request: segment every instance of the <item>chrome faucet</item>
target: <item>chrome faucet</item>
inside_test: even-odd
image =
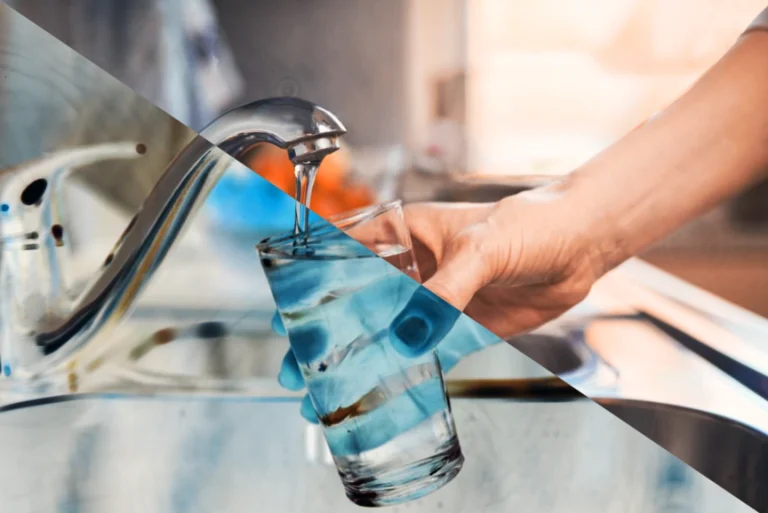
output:
[[[105,348],[110,330],[129,310],[137,296],[151,278],[189,218],[197,209],[231,162],[222,151],[240,161],[257,143],[269,143],[285,149],[294,165],[318,165],[323,158],[339,148],[339,137],[347,131],[335,115],[315,104],[295,98],[275,98],[260,101],[235,109],[216,120],[182,150],[166,169],[101,266],[91,283],[79,297],[61,301],[52,291],[52,272],[38,273],[25,280],[19,280],[17,261],[25,248],[13,238],[44,230],[18,226],[22,215],[36,215],[37,224],[44,222],[35,209],[47,208],[51,192],[44,190],[45,172],[51,173],[62,166],[43,166],[34,173],[9,170],[0,174],[0,251],[0,294],[0,356],[3,361],[4,376],[29,380],[65,369],[71,374],[74,368],[94,366]],[[32,320],[29,314],[29,297],[44,298]],[[48,254],[48,262],[56,262],[56,257]]]

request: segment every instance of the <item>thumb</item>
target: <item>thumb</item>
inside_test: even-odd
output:
[[[470,230],[459,234],[447,247],[436,273],[415,292],[405,307],[394,320],[390,329],[390,338],[396,350],[405,356],[417,357],[435,348],[451,330],[463,310],[472,299],[475,293],[489,283],[488,259],[484,257],[488,252],[479,236],[479,231]]]
[[[473,226],[458,234],[447,246],[435,274],[422,285],[457,309],[463,311],[473,298],[477,291],[486,286],[491,280],[490,264],[493,253],[489,250],[493,240],[486,236],[487,226],[483,224]]]

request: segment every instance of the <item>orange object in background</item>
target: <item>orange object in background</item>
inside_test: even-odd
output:
[[[350,165],[347,151],[343,148],[324,158],[317,173],[310,204],[313,211],[323,217],[334,215],[358,208],[374,204],[375,196],[368,186],[350,181],[349,176]],[[247,158],[245,164],[271,183],[293,197],[295,197],[295,182],[294,167],[285,151],[271,145],[262,145]]]

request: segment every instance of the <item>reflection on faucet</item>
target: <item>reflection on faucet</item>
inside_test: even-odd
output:
[[[287,150],[294,164],[318,164],[326,156],[339,148],[338,138],[347,131],[333,114],[310,102],[293,98],[279,98],[259,101],[232,111],[215,121],[187,146],[168,167],[101,267],[92,283],[65,316],[29,325],[22,330],[6,329],[8,324],[3,321],[2,357],[13,377],[29,380],[53,375],[63,369],[67,370],[69,391],[78,390],[77,369],[93,370],[99,366],[99,355],[108,332],[126,313],[162,261],[187,221],[200,205],[231,162],[220,150],[241,161],[256,144],[266,142]],[[4,304],[16,303],[30,294],[30,288],[41,287],[42,281],[31,280],[26,289],[9,288],[7,275],[4,279]],[[0,182],[0,198],[19,197],[19,178]],[[2,234],[9,230],[3,224]]]
[[[0,171],[0,288],[0,350],[4,363],[4,375],[9,376],[13,369],[12,363],[34,361],[37,352],[31,345],[17,342],[38,330],[55,326],[68,316],[77,298],[65,283],[63,270],[70,264],[68,218],[61,204],[63,180],[75,169],[90,164],[111,159],[128,159],[138,157],[136,143],[115,143],[62,151],[22,166]]]

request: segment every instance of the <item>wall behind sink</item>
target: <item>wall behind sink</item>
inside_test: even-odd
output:
[[[383,146],[403,143],[406,126],[406,83],[404,78],[406,47],[406,0],[368,1],[330,0],[288,0],[244,2],[240,0],[215,0],[220,26],[232,49],[235,60],[246,84],[243,96],[250,99],[274,96],[300,96],[326,106],[341,118],[349,130],[347,141],[356,146]]]

